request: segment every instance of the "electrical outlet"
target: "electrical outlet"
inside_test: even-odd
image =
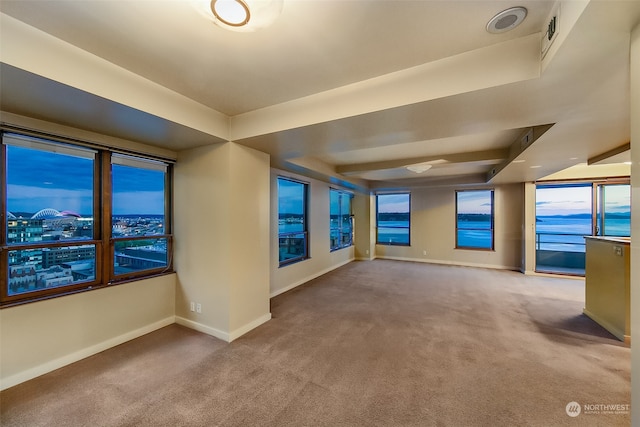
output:
[[[198,313],[202,313],[202,307],[200,303],[197,303],[196,306],[196,312]]]
[[[192,302],[190,302],[190,311],[194,312],[195,310],[195,304],[192,300]]]
[[[425,250],[423,250],[423,256],[426,256],[427,255],[427,251]]]
[[[369,254],[369,250],[368,249],[364,252],[368,255]]]

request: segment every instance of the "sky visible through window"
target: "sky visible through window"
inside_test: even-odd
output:
[[[84,216],[92,216],[93,208],[93,163],[92,159],[14,146],[7,146],[7,209],[13,213],[35,213],[46,208],[51,208],[60,211],[71,211]]]
[[[459,213],[472,214],[479,214],[490,215],[492,211],[491,194],[490,190],[484,191],[481,190],[477,191],[471,191],[459,192],[457,200]]]
[[[93,159],[15,146],[7,146],[8,181],[7,186],[7,209],[13,213],[36,213],[42,209],[51,208],[61,212],[70,211],[85,217],[91,217],[93,213]],[[114,215],[164,215],[164,172],[112,164],[113,172],[113,195]]]

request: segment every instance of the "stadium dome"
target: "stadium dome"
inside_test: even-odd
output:
[[[60,212],[60,215],[63,216],[81,218],[81,215],[75,212],[67,210]]]
[[[45,208],[33,215],[31,219],[49,219],[62,216],[60,212],[54,209],[50,208]]]

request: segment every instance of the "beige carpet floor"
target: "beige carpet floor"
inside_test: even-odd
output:
[[[526,276],[515,272],[382,260],[369,262],[354,262],[271,300],[273,319],[230,344],[176,325],[165,328],[7,390],[0,394],[1,426],[546,426],[630,426],[630,413],[605,413],[600,409],[569,418],[564,408],[573,400],[581,405],[630,404],[630,350],[583,314],[584,281]]]

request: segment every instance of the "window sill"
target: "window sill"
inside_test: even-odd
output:
[[[122,284],[154,278],[176,273],[172,270],[169,271],[133,278],[115,281],[105,285],[103,284],[93,285],[82,288],[59,292],[54,294],[32,297],[0,303],[0,309],[8,308],[27,304],[39,302],[53,299],[101,289],[105,289]]]

